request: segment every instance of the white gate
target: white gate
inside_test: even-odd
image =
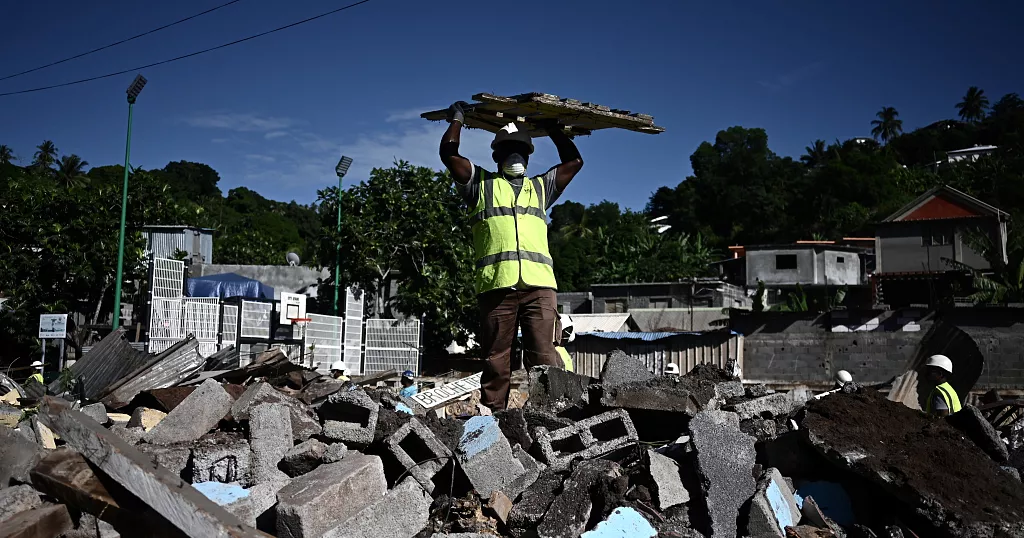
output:
[[[201,356],[208,357],[218,351],[219,305],[219,299],[215,297],[187,297],[182,299],[182,326],[184,335],[193,334],[199,343],[198,351]]]
[[[348,288],[346,292],[346,303],[345,312],[343,361],[348,365],[353,366],[352,374],[364,374],[363,369],[359,368],[361,364],[363,317],[363,297],[362,292],[354,288]]]
[[[184,280],[184,262],[161,258],[153,258],[153,280],[151,284],[151,301],[149,337],[149,353],[160,353],[185,337],[181,322],[182,293]]]
[[[419,355],[419,336],[420,324],[419,320],[407,320],[403,321],[383,319],[366,319],[365,374],[369,375],[393,369],[400,371],[411,370],[418,375]]]
[[[241,310],[241,318],[240,337],[247,338],[252,338],[269,339],[271,328],[271,318],[273,307],[272,303],[246,301],[242,301]]]
[[[305,340],[306,354],[312,366],[323,373],[328,372],[331,364],[335,361],[343,360],[343,318],[334,316],[315,314],[309,314],[310,321],[305,330]],[[346,372],[355,374],[359,372],[359,362],[353,364],[345,363]]]
[[[238,306],[232,305],[224,305],[221,314],[221,338],[222,348],[236,344],[238,337]]]

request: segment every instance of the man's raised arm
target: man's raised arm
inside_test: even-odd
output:
[[[461,130],[465,120],[462,102],[456,102],[449,108],[448,119],[450,124],[442,138],[439,149],[440,158],[442,162],[450,172],[454,180],[459,184],[464,185],[470,182],[472,174],[472,165],[469,160],[459,154]]]
[[[546,128],[549,136],[556,147],[561,163],[553,168],[556,173],[555,182],[559,192],[563,191],[578,172],[580,171],[584,164],[581,156],[575,144],[564,132],[558,125]]]

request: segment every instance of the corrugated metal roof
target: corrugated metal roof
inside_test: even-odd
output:
[[[76,380],[81,376],[84,380],[84,393],[87,398],[95,400],[111,385],[148,362],[150,358],[146,353],[138,351],[125,339],[125,328],[119,328],[109,334],[94,346],[70,367],[71,372]],[[52,393],[61,393],[60,379],[50,382],[49,389]]]
[[[153,359],[147,364],[137,369],[127,376],[122,381],[108,389],[108,394],[101,400],[109,407],[118,408],[127,404],[140,392],[153,389],[171,387],[201,371],[206,360],[198,351],[199,342],[190,334],[186,339],[178,342]]]
[[[629,313],[612,313],[610,314],[572,314],[573,327],[573,331],[577,333],[596,332],[616,332],[621,331],[628,322],[631,316]]]
[[[729,317],[727,313],[723,315],[722,308],[695,307],[691,308],[639,309],[631,309],[632,318],[640,331],[646,331],[655,332],[659,330],[684,331],[703,331],[714,330],[720,326],[715,323],[723,320],[727,321]],[[723,322],[722,326],[728,324]]]
[[[601,332],[579,333],[576,336],[591,336],[608,339],[653,341],[666,338],[683,335],[698,336],[719,332],[717,330],[712,332]],[[741,334],[730,330],[728,333],[732,335],[737,335]]]

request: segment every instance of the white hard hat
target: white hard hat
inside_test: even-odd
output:
[[[330,369],[333,370],[341,370],[341,371],[345,370],[345,366],[343,362],[341,361],[335,361],[331,364]]]
[[[680,370],[678,365],[674,363],[670,363],[665,366],[664,371],[665,375],[679,375]]]
[[[853,377],[847,370],[841,370],[836,373],[836,381],[842,385],[844,385],[853,381]]]
[[[41,361],[37,360],[30,364],[31,367],[40,367],[44,366],[44,363]]]
[[[569,314],[560,314],[560,320],[562,327],[562,337],[568,342],[573,342],[575,337],[574,328],[574,324],[572,319]]]
[[[927,360],[926,366],[933,366],[941,369],[951,374],[953,373],[953,365],[951,359],[944,355],[933,355]]]

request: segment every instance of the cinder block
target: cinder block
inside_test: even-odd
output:
[[[289,478],[277,466],[284,456],[292,447],[292,433],[289,411],[285,405],[272,403],[264,403],[256,406],[250,410],[249,418],[250,444],[252,452],[252,482],[258,484],[270,481],[277,481]]]
[[[315,439],[309,439],[295,446],[286,453],[279,465],[289,476],[296,477],[307,473],[313,470],[323,462],[323,458],[329,446]]]
[[[202,384],[187,397],[143,437],[147,443],[167,445],[173,443],[195,441],[215,427],[230,411],[233,399],[216,380],[209,379]]]
[[[291,479],[284,479],[282,480],[270,481],[258,484],[249,489],[249,497],[253,516],[256,521],[255,527],[265,532],[272,532],[276,531],[276,516],[277,494],[283,487],[290,483]]]
[[[19,485],[11,487],[6,487],[6,482],[3,489],[0,489],[0,523],[1,523],[21,512],[33,509],[42,505],[42,501],[39,492],[29,485]]]
[[[657,507],[660,511],[688,502],[690,497],[682,482],[679,465],[676,461],[648,448],[649,470],[654,491],[650,492],[656,497]]]
[[[137,448],[151,457],[156,464],[175,475],[180,477],[185,480],[191,482],[192,477],[191,458],[191,447],[187,444],[161,445],[140,444]]]
[[[367,446],[373,442],[379,411],[379,405],[372,400],[365,392],[359,389],[353,390],[344,390],[331,395],[318,411],[320,418],[324,420],[323,435],[333,440],[342,441],[349,445],[359,448]]]
[[[518,445],[512,446],[513,454],[523,467],[525,472],[517,478],[505,489],[504,493],[511,499],[515,499],[535,482],[547,466],[539,462],[531,456],[528,452]]]
[[[387,491],[385,476],[380,458],[362,454],[351,454],[340,462],[322,465],[311,472],[293,480],[277,493],[277,537],[282,538],[310,538],[319,536],[342,524],[382,499]]]
[[[513,455],[510,444],[501,432],[497,420],[492,416],[474,416],[467,421],[457,449],[457,455],[463,470],[479,496],[487,499],[494,490],[505,491],[519,477],[525,473],[523,466]]]
[[[137,407],[132,413],[130,418],[126,426],[130,428],[136,427],[142,428],[145,433],[154,428],[168,414],[161,411],[144,407]]]
[[[426,526],[429,515],[429,510],[433,499],[414,479],[406,478],[377,502],[361,511],[352,518],[324,534],[324,538],[411,538],[417,534]]]
[[[303,441],[314,435],[320,434],[322,430],[320,422],[308,406],[296,399],[273,388],[269,383],[261,382],[249,387],[233,404],[231,410],[232,417],[238,420],[248,420],[251,409],[257,405],[264,403],[275,403],[285,405],[289,412],[291,423],[293,440],[298,441]]]
[[[192,484],[207,482],[237,483],[242,487],[249,487],[252,483],[251,470],[251,452],[249,442],[243,438],[228,434],[216,433],[200,439],[192,448]]]
[[[566,469],[571,461],[578,459],[590,459],[617,449],[638,439],[636,430],[626,411],[621,409],[617,409],[578,422],[570,426],[551,432],[540,426],[535,431],[535,440],[546,463],[554,469]]]
[[[755,418],[768,418],[787,415],[794,409],[795,403],[789,395],[781,393],[777,393],[735,404],[729,407],[739,416],[740,421]]]
[[[397,460],[401,467],[413,477],[423,489],[432,494],[434,490],[433,477],[451,461],[452,453],[445,445],[438,440],[431,430],[421,423],[419,419],[413,418],[400,427],[397,431],[385,440],[385,447]]]
[[[733,537],[738,536],[737,519],[740,509],[754,493],[755,487],[752,471],[755,461],[754,439],[740,431],[738,414],[725,411],[702,411],[690,421],[691,440],[697,453],[697,470],[702,479],[703,497],[710,519],[711,529],[702,529],[710,538]]]
[[[86,405],[80,408],[80,412],[81,412],[101,425],[106,425],[109,421],[106,410],[105,405],[102,403],[97,402],[92,404]]]

